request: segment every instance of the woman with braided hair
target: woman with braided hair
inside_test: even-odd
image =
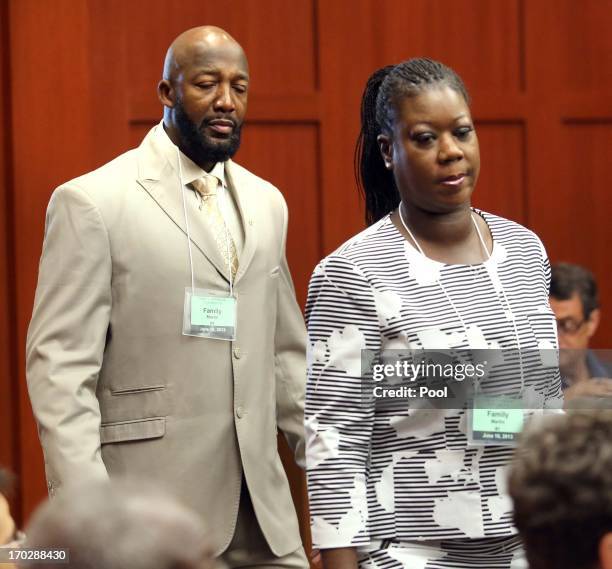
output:
[[[367,228],[318,264],[311,279],[306,309],[310,346],[306,410],[307,461],[313,545],[321,549],[326,569],[366,567],[421,569],[495,568],[518,569],[526,566],[512,520],[511,505],[505,491],[506,467],[514,451],[511,446],[475,439],[476,411],[438,403],[416,409],[409,400],[391,402],[364,395],[369,384],[362,378],[361,357],[364,349],[380,354],[389,350],[440,350],[511,349],[520,353],[556,347],[555,320],[548,304],[549,262],[538,236],[516,223],[471,207],[471,196],[478,178],[480,160],[478,143],[464,83],[453,70],[431,59],[413,59],[377,70],[368,80],[362,101],[361,130],[356,153],[356,171],[365,199]],[[540,367],[525,380],[522,355],[500,387],[542,407],[561,407],[559,371]],[[521,425],[525,411],[513,409],[503,427],[503,435],[512,435],[518,412]]]

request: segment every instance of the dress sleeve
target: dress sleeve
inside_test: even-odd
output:
[[[380,327],[372,287],[360,270],[349,260],[339,255],[333,255],[321,262],[314,271],[309,286],[306,315],[309,339],[308,352],[308,377],[306,393],[306,452],[313,546],[321,549],[359,546],[369,544],[366,481],[368,474],[371,437],[374,419],[374,405],[366,392],[361,370],[362,350],[378,350],[380,345]]]
[[[561,377],[559,367],[557,365],[545,397],[544,409],[554,411],[563,409],[563,397]],[[546,302],[552,314],[548,300],[550,291],[551,275],[551,266],[544,245],[538,237],[541,255],[541,266],[546,292]],[[553,322],[555,335],[554,342],[555,348],[557,351],[557,362],[558,360],[558,339],[556,333],[556,326]]]

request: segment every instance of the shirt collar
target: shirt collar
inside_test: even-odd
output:
[[[226,188],[225,166],[225,162],[217,162],[209,173],[205,171],[179,150],[179,154],[181,162],[182,176],[183,183],[187,185],[197,179],[211,175],[217,177],[221,182],[223,187]],[[162,119],[156,127],[156,133],[155,131],[156,140],[162,153],[171,164],[176,164],[176,146],[169,137],[164,128]]]
[[[227,187],[225,177],[225,162],[217,162],[211,171],[208,175],[216,176],[221,182],[223,187]]]

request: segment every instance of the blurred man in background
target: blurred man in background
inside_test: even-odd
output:
[[[4,469],[0,467],[0,548],[15,548],[20,546],[23,538],[23,534],[17,530],[17,527],[11,513],[7,497],[12,487],[12,477],[10,473]],[[15,565],[5,561],[2,565],[2,569],[13,569]]]
[[[559,263],[552,266],[552,272],[550,292],[550,305],[556,316],[559,338],[561,375],[564,385],[564,394],[566,401],[586,397],[605,397],[612,396],[612,374],[608,365],[601,361],[589,347],[590,340],[597,330],[600,320],[600,314],[597,285],[591,272],[580,266],[567,263]]]
[[[6,470],[0,467],[0,547],[17,547],[23,538],[23,534],[19,532],[11,513],[8,500],[8,496],[12,486],[12,475]]]
[[[8,502],[5,495],[9,487],[9,474],[4,470],[0,468],[0,546],[4,546],[13,540],[16,528],[15,523],[11,515]]]

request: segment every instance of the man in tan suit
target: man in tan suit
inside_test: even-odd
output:
[[[246,108],[249,79],[247,60],[241,48],[224,30],[205,26],[182,33],[169,48],[158,93],[164,108],[164,120],[149,132],[140,146],[96,170],[63,185],[54,192],[49,205],[34,311],[28,334],[27,373],[31,401],[38,422],[50,493],[69,480],[128,474],[165,483],[202,516],[212,530],[216,550],[230,566],[307,567],[288,484],[277,450],[277,428],[283,431],[299,462],[303,459],[303,395],[305,372],[305,330],[285,259],[287,210],[279,190],[230,160],[237,149]]]

